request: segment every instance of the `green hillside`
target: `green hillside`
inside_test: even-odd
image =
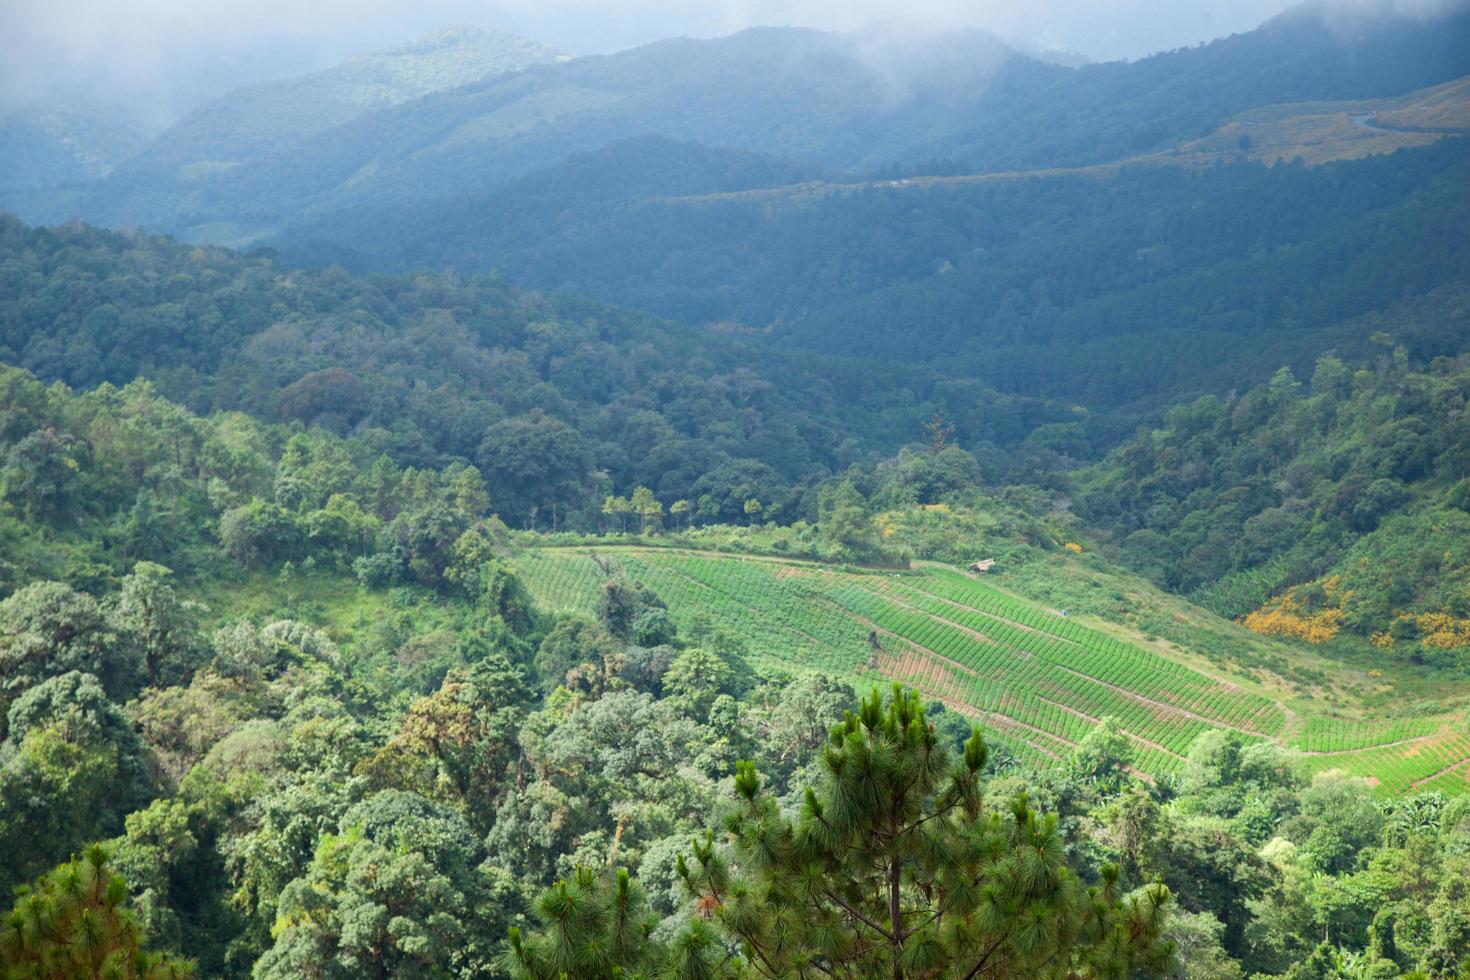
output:
[[[205,173],[250,164],[307,138],[344,125],[360,116],[491,77],[562,59],[556,51],[531,40],[501,31],[467,27],[445,28],[408,44],[360,55],[334,67],[312,73],[243,87],[202,105],[168,129],[126,165],[129,172],[164,170],[187,182]]]
[[[584,292],[695,325],[738,330],[780,346],[845,351],[982,379],[991,388],[1103,406],[1222,390],[1263,380],[1283,362],[1305,367],[1327,346],[1357,352],[1358,338],[1338,341],[1344,325],[1470,275],[1463,187],[1470,178],[1470,141],[1456,136],[1426,147],[1318,166],[1261,164],[1240,153],[1208,167],[1167,155],[1085,170],[811,183],[751,190],[750,178],[779,171],[769,163],[661,141],[628,141],[486,192],[424,207],[370,206],[305,222],[276,241],[293,264],[339,261],[369,270],[415,267],[493,268],[537,288]],[[641,185],[626,175],[662,172],[671,160],[683,164],[686,177]]]
[[[1460,0],[1306,0],[1252,31],[1131,61],[1073,67],[1028,57],[980,29],[929,30],[911,18],[848,32],[773,26],[575,58],[501,32],[458,27],[324,71],[229,93],[138,150],[127,116],[1,115],[0,206],[0,280],[0,977],[155,980],[1470,980],[1470,7]],[[294,12],[278,25],[320,55],[436,15],[375,5]],[[127,30],[108,57],[203,53],[205,33],[262,45],[277,18],[207,10],[155,47]],[[492,14],[552,36],[591,36],[615,14],[544,7]],[[672,8],[636,15],[592,44],[709,16]],[[87,82],[90,58],[59,62],[56,90]],[[1202,5],[1131,13],[1179,26]]]
[[[858,689],[891,679],[914,685],[930,697],[980,722],[1027,764],[1043,766],[1066,758],[1104,716],[1116,717],[1136,750],[1136,770],[1154,779],[1180,773],[1194,739],[1213,729],[1233,731],[1249,741],[1271,740],[1298,752],[1301,766],[1310,772],[1339,767],[1364,777],[1386,794],[1431,788],[1454,794],[1470,791],[1470,727],[1463,712],[1374,721],[1327,717],[1307,699],[1278,699],[1259,684],[1229,680],[1121,639],[1112,630],[1091,627],[957,571],[935,568],[906,572],[874,571],[671,549],[627,549],[614,546],[601,549],[532,547],[513,561],[539,608],[549,613],[595,617],[603,574],[591,556],[597,552],[660,596],[683,633],[715,629],[744,641],[752,662],[769,668],[830,673],[850,679]]]
[[[1305,384],[1284,368],[1272,379],[1225,402],[1213,396],[1171,410],[1160,427],[1142,430],[1099,463],[1070,475],[1082,519],[1106,536],[1116,556],[1155,581],[1262,632],[1372,651],[1379,660],[1409,659],[1458,670],[1470,641],[1470,555],[1465,552],[1470,536],[1470,378],[1459,361],[1444,357],[1419,370],[1387,333],[1374,333],[1380,353],[1371,365],[1352,368],[1332,354],[1321,356]],[[1438,297],[1442,311],[1470,310],[1465,294],[1457,288]],[[1456,322],[1463,314],[1437,317],[1407,316],[1400,322]]]
[[[187,160],[241,160],[233,145],[254,145],[259,112],[242,113],[240,133],[231,133],[228,100],[216,127],[206,115],[157,143],[128,170],[65,195],[18,195],[11,204],[32,220],[57,221],[77,216],[105,224],[138,223],[206,241],[242,241],[280,229],[307,214],[453,200],[631,136],[655,135],[733,150],[766,153],[859,173],[894,167],[904,175],[930,171],[925,162],[946,161],[966,173],[1096,164],[1161,149],[1208,135],[1240,112],[1276,103],[1393,97],[1470,73],[1469,19],[1453,8],[1430,20],[1398,15],[1386,8],[1365,13],[1344,32],[1331,13],[1305,4],[1247,33],[1134,61],[1066,68],[1025,57],[981,30],[932,35],[882,29],[836,34],[791,28],[759,28],[712,40],[673,39],[613,54],[539,65],[377,110],[281,144],[245,166],[179,171]],[[285,118],[311,118],[311,101],[291,100]]]

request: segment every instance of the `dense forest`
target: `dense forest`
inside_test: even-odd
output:
[[[1115,175],[1046,175],[987,181],[888,181],[769,192],[653,196],[657,178],[630,204],[630,185],[652,160],[685,160],[686,185],[705,172],[729,179],[728,157],[656,141],[622,144],[482,197],[406,212],[359,211],[287,234],[287,256],[297,261],[341,260],[350,266],[492,268],[541,288],[571,288],[696,324],[740,324],[778,344],[875,356],[904,363],[939,363],[1005,391],[1112,405],[1215,390],[1262,379],[1283,362],[1307,366],[1319,351],[1342,343],[1360,353],[1360,338],[1335,336],[1343,322],[1388,308],[1470,275],[1463,229],[1469,220],[1467,147],[1457,139],[1433,148],[1320,167],[1235,165],[1200,172],[1159,164],[1130,167]],[[1457,352],[1463,309],[1415,325],[1412,341],[1420,357]],[[352,243],[356,257],[337,246],[314,251],[308,242]],[[923,323],[922,331],[892,331],[892,323]]]
[[[907,976],[948,976],[979,949],[1003,955],[992,975],[1021,976],[1059,954],[1075,969],[1107,976],[1132,967],[1196,976],[1331,976],[1352,964],[1383,977],[1416,967],[1447,976],[1464,956],[1466,804],[1434,795],[1378,800],[1365,780],[1330,771],[1306,783],[1279,747],[1220,732],[1200,737],[1179,779],[1150,786],[1127,776],[1134,745],[1105,721],[1061,765],[1034,771],[987,747],[962,714],[903,692],[864,700],[842,679],[752,668],[737,641],[715,630],[673,628],[658,595],[609,562],[596,620],[550,616],[531,603],[505,558],[523,545],[497,521],[475,468],[401,469],[386,460],[358,469],[342,437],[225,412],[199,418],[141,383],[79,395],[12,371],[6,378],[6,554],[25,556],[0,607],[5,713],[0,823],[6,887],[40,877],[5,920],[3,953],[18,976],[155,950],[148,976],[181,970],[180,956],[208,976],[500,975],[791,975],[804,960],[856,977],[901,961]],[[899,942],[881,901],[854,884],[902,866]],[[94,947],[55,946],[71,922],[103,914],[109,925]],[[324,575],[336,583],[324,599],[307,598],[298,582]],[[948,927],[935,929],[930,904],[947,894]],[[332,634],[306,623],[324,612],[342,609]],[[242,616],[241,595],[263,591],[265,606]]]
[[[1470,378],[1463,359],[1442,358],[1418,370],[1386,334],[1378,336],[1383,351],[1373,364],[1353,368],[1331,354],[1322,356],[1306,384],[1283,367],[1269,382],[1229,401],[1210,396],[1169,411],[1162,428],[1139,433],[1097,465],[1072,475],[1080,514],[1091,526],[1107,529],[1131,563],[1173,590],[1187,591],[1223,616],[1243,616],[1271,601],[1280,619],[1269,627],[1303,638],[1330,639],[1342,628],[1393,648],[1395,640],[1419,640],[1448,665],[1462,662],[1470,616],[1465,589],[1470,531]]]
[[[4,887],[35,880],[6,921],[5,954],[19,975],[78,956],[155,956],[151,976],[194,962],[199,975],[492,975],[789,975],[810,958],[855,977],[900,960],[909,976],[948,976],[973,949],[1006,951],[994,975],[1025,975],[1061,950],[1076,969],[1109,975],[1126,968],[1200,976],[1450,973],[1463,957],[1465,805],[1434,794],[1380,799],[1367,780],[1332,771],[1307,779],[1279,746],[1217,731],[1200,736],[1178,778],[1143,784],[1127,774],[1137,744],[1104,722],[1058,766],[1037,770],[984,743],[961,711],[901,693],[866,702],[848,679],[751,666],[738,639],[707,627],[679,630],[659,595],[609,561],[596,619],[547,613],[520,586],[512,556],[532,542],[506,525],[543,503],[572,527],[754,520],[748,502],[793,508],[761,521],[811,518],[835,558],[955,557],[975,506],[1043,550],[1087,528],[1055,512],[1064,500],[1148,573],[1239,616],[1283,587],[1312,586],[1340,565],[1353,590],[1344,628],[1388,632],[1452,673],[1459,661],[1420,635],[1414,613],[1461,615],[1464,563],[1424,549],[1425,531],[1463,524],[1466,370],[1460,359],[1418,364],[1384,337],[1378,358],[1355,367],[1325,356],[1306,385],[1283,370],[1259,390],[1179,408],[1090,467],[1076,467],[1108,429],[1018,403],[1013,467],[1029,467],[1033,488],[999,488],[941,415],[887,459],[877,442],[809,472],[810,515],[786,485],[729,488],[724,509],[690,506],[592,476],[604,449],[583,374],[560,390],[562,358],[600,342],[583,370],[610,368],[610,385],[636,384],[667,328],[655,320],[453,279],[390,280],[277,270],[268,260],[77,228],[37,231],[9,224],[6,323],[23,359],[44,373],[47,349],[99,352],[60,360],[81,392],[9,368],[4,377],[4,768]],[[964,892],[950,928],[933,930],[920,904],[887,927],[847,889],[903,853],[900,895]],[[692,401],[647,398],[649,425],[723,421],[740,387],[686,373]],[[793,398],[749,371],[748,418],[799,433],[805,411],[858,412]],[[1402,577],[1351,579],[1353,556],[1387,533],[1406,556]],[[855,801],[881,785],[881,805],[926,830],[920,856]],[[93,954],[46,944],[101,907],[113,923]],[[420,404],[470,420],[457,428],[414,420],[414,371],[442,370]],[[135,297],[112,318],[71,312],[80,295]],[[836,877],[828,890],[792,889],[810,862]],[[1022,946],[1010,924],[1031,914],[1046,928]],[[433,362],[413,359],[430,340],[457,344]],[[617,344],[597,339],[596,322],[618,324]],[[504,380],[486,366],[500,359],[522,372]],[[131,370],[158,378],[115,386]],[[147,356],[129,367],[112,348]]]
[[[872,361],[802,355],[775,358],[730,339],[689,333],[645,316],[577,300],[522,292],[494,279],[448,276],[357,279],[337,271],[280,270],[270,259],[82,228],[32,229],[7,219],[0,320],[5,340],[0,357],[46,376],[84,387],[146,375],[164,392],[198,411],[236,411],[353,436],[360,453],[423,467],[460,459],[481,466],[503,518],[517,528],[537,523],[595,527],[604,495],[648,485],[667,506],[683,498],[695,503],[700,519],[739,521],[745,500],[759,498],[776,519],[815,514],[814,483],[871,453],[890,452],[914,437],[922,407],[944,405],[979,441],[1012,446],[1038,425],[1075,418],[1069,407],[1007,396],[921,368],[895,370]]]

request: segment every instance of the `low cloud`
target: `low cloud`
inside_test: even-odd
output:
[[[877,22],[902,23],[928,29],[961,26],[984,27],[1031,48],[1076,51],[1097,59],[1131,58],[1250,29],[1287,7],[1286,0],[946,0],[540,0],[183,0],[10,0],[0,5],[0,105],[105,96],[131,104],[148,101],[159,115],[174,114],[236,84],[327,65],[358,51],[395,44],[453,22],[508,29],[579,54],[613,50],[669,36],[715,36],[762,23],[846,30]],[[1447,0],[1331,0],[1332,9],[1348,14],[1392,5],[1406,12],[1427,14],[1443,8]]]

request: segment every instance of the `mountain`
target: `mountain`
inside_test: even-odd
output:
[[[502,31],[461,26],[443,29],[409,44],[360,56],[323,71],[245,86],[205,103],[150,140],[119,137],[117,124],[81,141],[67,131],[46,141],[20,127],[62,129],[71,118],[53,114],[22,117],[6,127],[0,147],[12,147],[19,158],[14,172],[26,175],[11,184],[0,179],[0,193],[11,192],[8,201],[22,211],[31,205],[68,216],[92,213],[111,194],[140,195],[117,224],[146,219],[149,225],[171,225],[161,215],[165,200],[178,191],[197,196],[201,185],[262,166],[262,161],[289,159],[299,143],[372,113],[504,73],[565,60],[565,56],[537,42]],[[88,183],[107,176],[126,161],[115,182]],[[68,150],[79,159],[73,163],[64,153],[57,167],[58,150]],[[93,146],[107,148],[100,164]],[[25,192],[47,188],[39,197]]]
[[[130,166],[75,196],[13,200],[21,214],[40,221],[79,217],[109,225],[140,223],[201,240],[244,242],[264,237],[303,215],[364,207],[409,207],[432,199],[452,200],[631,136],[647,134],[811,162],[831,170],[923,169],[922,160],[961,160],[970,172],[1096,164],[1206,136],[1240,111],[1280,102],[1390,97],[1470,74],[1470,10],[1427,21],[1385,14],[1353,20],[1349,28],[1335,15],[1304,7],[1243,35],[1134,62],[1068,68],[1022,56],[983,32],[896,35],[761,28],[714,40],[672,40],[612,55],[539,64],[340,121],[340,125],[267,146],[244,124],[207,125],[207,114],[166,134]]]
[[[1065,71],[1019,58],[983,32],[895,43],[863,35],[839,35],[795,29],[752,29],[721,40],[669,40],[612,56],[581,58],[493,78],[363,116],[293,144],[246,167],[185,166],[193,156],[172,151],[177,134],[166,134],[132,166],[69,202],[51,202],[54,218],[77,215],[112,225],[136,221],[201,238],[224,222],[233,241],[249,240],[305,211],[452,197],[636,135],[651,134],[840,166],[885,161],[931,139],[930,132],[982,96],[990,79],[1012,60],[1040,71]]]
[[[1261,381],[1284,362],[1305,369],[1327,345],[1360,346],[1371,332],[1345,323],[1470,276],[1470,249],[1461,231],[1470,220],[1470,139],[1361,130],[1342,116],[1349,132],[1341,153],[1364,152],[1359,140],[1430,139],[1433,145],[1309,167],[1300,162],[1264,167],[1250,155],[1272,151],[1265,124],[1251,128],[1261,142],[1250,151],[1193,148],[1116,165],[1027,173],[849,182],[817,181],[740,188],[781,174],[770,160],[658,140],[631,140],[450,203],[339,212],[305,223],[276,239],[284,259],[305,265],[334,261],[363,271],[415,267],[492,268],[531,287],[586,293],[696,325],[736,325],[777,345],[923,363],[1009,391],[1103,405],[1162,401]],[[1458,350],[1458,321],[1429,319],[1416,335],[1417,352],[1428,356]],[[1300,116],[1286,116],[1273,125],[1280,138],[1307,139]],[[1320,141],[1301,152],[1328,153]]]
[[[287,153],[296,142],[341,126],[357,117],[504,73],[558,61],[562,56],[552,49],[531,40],[500,31],[469,27],[443,29],[407,45],[363,55],[323,71],[240,88],[191,112],[150,145],[130,165],[137,170],[171,170],[187,174],[245,165],[258,158]]]
[[[23,106],[0,112],[0,191],[30,191],[93,180],[107,176],[118,164],[137,153],[153,134],[149,127],[113,106],[72,105],[47,107]]]

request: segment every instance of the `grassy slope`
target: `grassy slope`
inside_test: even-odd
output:
[[[1117,715],[1136,745],[1139,771],[1152,776],[1178,771],[1192,739],[1209,728],[1233,728],[1249,739],[1270,738],[1301,751],[1302,765],[1313,770],[1340,767],[1374,779],[1385,793],[1432,787],[1451,792],[1470,791],[1470,738],[1463,711],[1452,703],[1465,693],[1439,685],[1441,713],[1389,715],[1380,708],[1384,691],[1417,698],[1431,692],[1423,679],[1377,677],[1330,663],[1306,651],[1263,640],[1182,601],[1076,558],[1075,580],[1122,592],[1124,602],[1137,603],[1144,623],[1166,617],[1179,637],[1198,636],[1207,649],[1238,644],[1250,647],[1253,657],[1208,657],[1191,646],[1093,615],[1061,615],[1008,589],[933,564],[902,573],[837,568],[789,560],[677,550],[613,546],[599,549],[665,598],[675,619],[687,630],[699,618],[744,640],[757,664],[834,672],[864,686],[889,678],[905,681],[981,721],[1019,755],[1036,763],[1065,755],[1101,715]],[[600,576],[585,547],[528,549],[515,562],[537,602],[548,612],[592,614]],[[1285,663],[1301,676],[1278,674],[1270,665]],[[1015,581],[1022,589],[1035,584],[1036,574]],[[880,650],[870,647],[869,632],[877,633]]]
[[[814,181],[778,187],[695,195],[680,199],[689,202],[748,200],[805,200],[829,194],[852,194],[877,190],[885,193],[1063,176],[1089,176],[1104,180],[1131,166],[1179,166],[1193,168],[1252,161],[1269,165],[1297,160],[1309,166],[1353,160],[1431,144],[1448,137],[1470,135],[1470,81],[1468,77],[1396,98],[1343,102],[1276,104],[1242,113],[1210,135],[1169,148],[1102,164],[943,176],[917,176],[901,179],[835,182]]]
[[[1302,647],[1260,637],[1112,567],[1094,556],[1064,553],[1016,563],[981,581],[934,562],[903,572],[836,567],[803,560],[605,543],[595,546],[530,547],[513,560],[542,612],[593,615],[601,574],[587,554],[595,549],[659,592],[686,634],[700,621],[743,640],[757,666],[836,673],[860,688],[900,679],[984,723],[991,735],[1026,760],[1039,765],[1066,755],[1099,716],[1116,715],[1134,740],[1140,772],[1151,776],[1178,771],[1192,739],[1209,728],[1230,727],[1250,739],[1272,739],[1298,751],[1307,770],[1342,768],[1374,780],[1384,794],[1433,789],[1470,793],[1470,686],[1406,668],[1386,672],[1345,666]],[[367,591],[339,571],[299,569],[285,576],[278,571],[188,576],[179,584],[208,607],[208,620],[296,618],[322,628],[342,646],[360,679],[371,684],[394,674],[386,659],[407,639],[456,630],[465,622],[465,607],[419,587]]]

